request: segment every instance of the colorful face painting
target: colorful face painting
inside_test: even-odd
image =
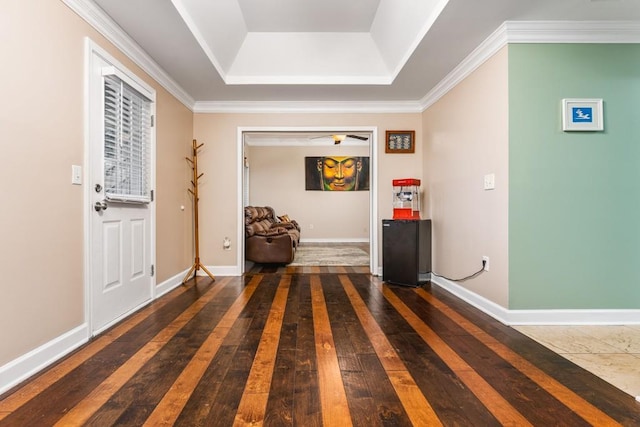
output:
[[[306,190],[337,191],[364,191],[369,190],[369,158],[356,156],[327,156],[323,157],[305,157]]]

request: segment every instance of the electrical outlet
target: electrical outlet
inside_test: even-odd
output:
[[[490,263],[489,258],[488,256],[482,256],[482,260],[484,264],[483,270],[485,271],[489,271],[490,267]]]

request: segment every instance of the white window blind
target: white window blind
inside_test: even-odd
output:
[[[150,190],[151,116],[151,101],[115,75],[104,75],[104,185],[106,198],[113,201],[145,203],[151,201]]]

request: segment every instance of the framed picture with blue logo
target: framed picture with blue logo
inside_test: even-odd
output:
[[[563,121],[563,131],[600,131],[604,130],[603,115],[603,103],[602,99],[572,99],[562,99]]]

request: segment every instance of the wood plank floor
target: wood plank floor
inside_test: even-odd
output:
[[[640,425],[640,404],[631,397],[509,327],[499,323],[436,287],[411,288],[387,285],[356,267],[284,268],[273,267],[254,270],[242,277],[197,278],[138,312],[44,372],[0,398],[0,426],[146,425],[215,426],[411,426],[460,425],[465,426]]]

